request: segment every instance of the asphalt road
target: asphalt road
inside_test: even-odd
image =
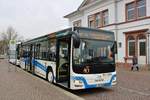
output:
[[[19,68],[17,68],[13,65],[9,64],[6,60],[2,60],[0,63],[0,100],[81,100],[85,99],[86,100],[150,100],[150,71],[142,71],[140,70],[139,72],[135,71],[130,71],[130,69],[117,68],[117,82],[118,82],[116,86],[108,89],[104,88],[91,89],[74,91],[70,91],[55,85],[50,84],[46,81],[38,77],[26,72]]]

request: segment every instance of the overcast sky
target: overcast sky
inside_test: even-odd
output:
[[[75,11],[82,2],[84,0],[0,0],[0,32],[6,31],[7,27],[10,26],[14,27],[18,34],[22,35],[24,38],[29,39],[27,38],[32,38],[43,35],[63,29],[67,27],[68,25],[68,20],[63,18],[63,16],[64,16],[71,12]]]

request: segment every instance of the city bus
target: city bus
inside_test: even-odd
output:
[[[9,43],[9,50],[8,54],[9,52],[8,57],[9,55],[8,59],[10,63],[15,64],[16,62],[16,40],[10,40]]]
[[[20,54],[21,50],[20,52],[21,44],[21,42],[17,42],[16,45],[16,57],[15,66],[16,64],[19,68],[20,66]]]
[[[19,51],[20,45],[21,47],[21,42],[17,42],[16,40],[10,40],[9,43],[9,51],[8,55],[9,57],[8,58],[9,62],[18,66],[20,65]]]
[[[85,89],[91,88],[106,87],[111,87],[115,85],[116,83],[115,57],[115,55],[117,52],[117,48],[115,40],[114,33],[109,31],[104,30],[94,29],[82,27],[73,27],[71,28],[65,29],[60,31],[45,35],[28,41],[24,42],[21,44],[19,56],[20,60],[20,67],[30,72],[46,79],[51,83],[54,83],[60,85],[64,87],[72,90]]]

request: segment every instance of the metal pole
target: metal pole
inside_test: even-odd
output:
[[[149,64],[149,33],[148,35],[148,66]]]
[[[149,28],[146,32],[148,38],[147,39],[147,63],[148,67],[147,65],[149,71],[150,69],[150,30]]]
[[[149,41],[150,43],[149,35],[150,37],[150,33],[148,33],[148,70],[150,70],[150,44]]]

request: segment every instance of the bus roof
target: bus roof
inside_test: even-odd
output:
[[[71,33],[69,32],[73,30],[79,32],[88,31],[86,32],[91,31],[93,32],[91,33],[96,32],[105,34],[109,34],[113,36],[114,36],[114,33],[110,31],[98,29],[93,28],[81,27],[73,27],[69,28],[55,32],[47,34],[48,35],[41,36],[27,41],[22,44],[26,45],[24,44],[29,44],[42,41],[46,40],[50,38],[55,38],[69,35]]]

